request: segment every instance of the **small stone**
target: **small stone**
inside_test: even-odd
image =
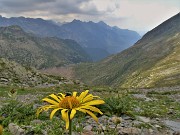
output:
[[[17,125],[13,123],[11,123],[8,125],[9,131],[10,131],[12,135],[24,135],[25,134],[25,130],[24,130]]]
[[[167,113],[168,114],[170,115],[175,113],[174,112],[171,108]]]
[[[130,128],[124,128],[119,131],[119,135],[139,135],[140,133],[140,129],[132,127]]]
[[[101,124],[99,125],[99,129],[105,131],[106,129],[106,127]]]
[[[93,130],[92,129],[92,126],[90,125],[85,126],[83,129],[89,131]]]
[[[80,134],[83,135],[93,135],[95,134],[91,131],[85,130]]]
[[[137,118],[141,121],[146,123],[150,122],[150,118],[145,117],[141,116],[137,116]]]
[[[133,125],[139,125],[143,123],[144,122],[138,121],[133,121]]]
[[[160,119],[158,118],[156,118],[156,121],[160,121]]]
[[[151,133],[155,132],[151,129],[149,129],[149,132]]]
[[[132,120],[132,118],[126,115],[122,115],[122,119],[125,120]]]
[[[161,126],[157,125],[154,126],[157,128],[161,128]]]
[[[48,135],[47,131],[45,130],[43,130],[41,131],[43,135]]]

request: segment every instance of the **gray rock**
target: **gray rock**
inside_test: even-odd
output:
[[[124,128],[119,131],[119,135],[139,135],[140,133],[140,129],[133,127],[129,128]]]
[[[91,131],[84,130],[81,134],[82,135],[93,135],[95,134]]]
[[[91,131],[93,127],[90,125],[85,126],[83,129],[86,130]]]
[[[17,125],[13,123],[11,123],[8,125],[9,131],[10,131],[12,135],[25,135],[25,130],[24,130]]]
[[[105,131],[106,129],[106,127],[101,124],[100,123],[99,128],[101,131]]]
[[[164,121],[167,126],[168,127],[174,131],[179,132],[180,132],[180,122],[170,121],[171,120],[166,120]]]
[[[145,117],[141,116],[137,116],[137,119],[143,122],[148,123],[150,122],[150,118]]]
[[[123,115],[121,116],[123,120],[134,120],[134,118],[130,117],[127,115]]]
[[[41,131],[43,135],[48,135],[47,131],[45,130],[43,130]]]

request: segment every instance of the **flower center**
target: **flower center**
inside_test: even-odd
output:
[[[71,96],[69,96],[65,97],[59,104],[59,107],[67,109],[71,109],[74,108],[79,107],[80,103],[75,97]]]

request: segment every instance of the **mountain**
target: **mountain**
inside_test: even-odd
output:
[[[95,23],[91,21],[89,22],[83,22],[79,20],[73,20],[72,22],[63,24],[56,23],[52,21],[50,21],[44,20],[40,18],[34,19],[33,18],[17,17],[7,18],[0,16],[0,26],[4,26],[17,25],[23,28],[26,32],[30,32],[37,35],[47,37],[58,37],[64,39],[70,39],[74,40],[82,46],[91,57],[94,61],[96,61],[106,57],[110,55],[111,54],[117,53],[129,47],[135,43],[140,37],[139,34],[134,31],[123,29],[121,29],[117,27],[111,27],[101,21],[102,22]]]
[[[10,26],[8,27],[0,27],[0,57],[15,61],[26,66],[33,66],[39,69],[44,68],[50,67],[59,66],[76,63],[90,61],[89,57],[79,44],[72,40],[67,40],[55,38],[47,37],[39,37],[32,35],[34,34],[29,34],[23,31],[21,27],[17,26]]]
[[[81,64],[75,67],[75,74],[77,78],[89,84],[102,85],[106,85],[117,86],[125,88],[136,88],[153,87],[172,86],[176,85],[180,85],[180,12],[178,14],[169,19],[158,26],[144,35],[136,44],[120,53],[116,55],[111,56],[104,60],[97,63],[91,64]]]
[[[54,84],[59,84],[59,81],[62,81],[51,77],[44,74],[39,73],[38,71],[32,68],[30,68],[24,67],[17,63],[12,61],[9,61],[3,58],[0,58],[0,85],[10,85],[27,86],[37,86],[50,83],[51,85]]]
[[[76,41],[82,46],[83,46],[90,56],[92,56],[93,60],[97,61],[111,54],[117,53],[129,47],[139,39],[140,37],[137,33],[133,31],[120,29],[117,27],[111,27],[106,24],[103,22],[95,23],[91,21],[89,22],[83,22],[79,20],[73,20],[72,22],[64,24],[60,27],[65,31],[68,31],[61,37],[65,38],[72,39]],[[96,57],[93,56],[96,55]]]

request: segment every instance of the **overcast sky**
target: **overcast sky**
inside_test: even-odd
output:
[[[51,19],[56,21],[63,22],[68,22],[74,19],[78,19],[84,21],[95,21],[93,22],[103,21],[109,25],[113,26],[117,26],[121,28],[134,30],[141,33],[142,32],[151,30],[153,28],[172,16],[180,12],[180,0],[0,0],[0,15],[7,17],[16,17],[21,16],[37,18]]]

